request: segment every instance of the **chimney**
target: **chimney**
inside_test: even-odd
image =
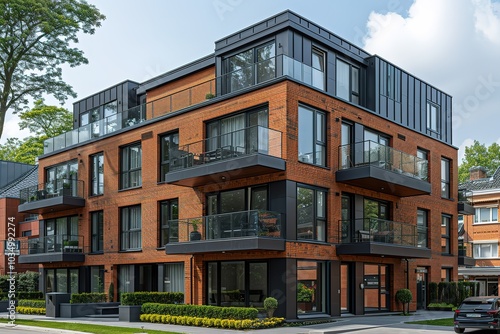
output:
[[[487,177],[486,170],[487,169],[481,166],[474,166],[476,167],[471,167],[469,170],[470,179],[471,181],[474,180],[482,179]]]

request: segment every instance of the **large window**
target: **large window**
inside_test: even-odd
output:
[[[325,89],[325,56],[324,52],[318,49],[314,48],[312,50],[312,66],[313,70],[312,81],[312,85],[317,88],[323,90]]]
[[[79,240],[78,233],[78,216],[74,216],[60,217],[53,219],[49,219],[45,220],[45,230],[43,231],[46,241],[46,248],[47,252],[59,252],[63,250],[64,243],[69,240],[74,241]],[[79,245],[77,246],[81,247],[84,245]]]
[[[450,227],[451,217],[447,215],[442,215],[441,226],[441,250],[442,254],[451,254],[450,239]]]
[[[474,223],[497,223],[498,221],[498,207],[483,207],[479,208],[475,208]]]
[[[267,262],[229,261],[225,262],[207,262],[207,299],[209,305],[226,306],[240,306],[263,307],[263,301],[268,295],[268,266]]]
[[[90,291],[96,293],[103,293],[104,291],[104,266],[90,266]]]
[[[66,195],[77,196],[78,192],[77,186],[78,174],[78,163],[76,159],[71,161],[65,162],[56,166],[52,166],[46,169],[45,173],[46,175],[46,182],[45,191],[49,194]]]
[[[401,79],[401,71],[392,65],[390,64],[382,64],[385,68],[385,77],[381,74],[381,94],[387,96],[387,97],[396,101],[400,101],[400,97],[401,93],[400,91]]]
[[[482,258],[498,258],[498,241],[494,241],[496,242],[482,243],[474,243],[473,248],[473,255],[475,259]]]
[[[299,161],[313,164],[321,166],[326,166],[326,118],[325,113],[305,106],[299,105],[299,111],[298,120],[299,124],[298,147],[299,150],[298,155]]]
[[[138,187],[142,185],[142,176],[141,172],[142,164],[142,152],[141,143],[136,144],[132,145],[121,148],[121,189],[125,189],[129,188]]]
[[[48,293],[52,292],[77,293],[79,292],[79,281],[78,268],[61,268],[55,269],[51,268],[49,269],[45,269],[45,292]]]
[[[429,102],[427,102],[427,129],[433,132],[439,132],[440,120],[440,115],[439,106],[433,103]]]
[[[424,180],[427,180],[428,176],[428,162],[429,152],[426,150],[418,148],[417,151],[417,171],[416,171],[419,177]]]
[[[450,160],[442,157],[441,162],[441,197],[444,198],[450,198]]]
[[[275,77],[276,68],[275,55],[275,44],[274,41],[239,53],[229,57],[224,60],[227,76],[226,86],[227,92],[234,92],[271,79]]]
[[[103,211],[98,211],[90,213],[91,217],[91,253],[98,253],[103,252]]]
[[[121,232],[120,230],[121,237],[120,250],[137,250],[141,249],[142,245],[141,236],[141,228],[142,224],[141,219],[141,205],[132,206],[121,208]]]
[[[313,261],[297,260],[297,314],[320,312],[326,312],[325,305],[326,307],[326,285],[328,281],[326,274],[325,262]]]
[[[359,104],[359,68],[351,65],[337,58],[336,65],[336,96],[346,100],[354,103]]]
[[[426,210],[421,209],[417,209],[417,225],[418,243],[418,247],[428,247],[428,211]]]
[[[304,186],[297,186],[297,239],[313,240],[322,241],[326,241],[326,191]]]
[[[179,133],[172,133],[167,135],[160,137],[160,181],[165,181],[167,173],[172,169],[178,166],[182,166],[183,161],[181,158],[178,146],[179,146]]]
[[[102,152],[91,156],[91,195],[99,195],[103,194],[104,188],[104,156]]]
[[[166,243],[173,242],[179,242],[179,227],[177,219],[178,219],[178,199],[174,199],[160,202],[160,234],[159,247],[164,247]]]

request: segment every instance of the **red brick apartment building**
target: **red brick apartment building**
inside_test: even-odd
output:
[[[470,169],[470,178],[459,185],[459,193],[463,195],[459,199],[470,214],[458,216],[459,234],[459,266],[458,270],[459,278],[466,280],[474,280],[479,282],[479,294],[484,296],[493,295],[497,296],[499,291],[500,261],[498,246],[500,235],[498,212],[500,197],[500,167],[491,175],[487,175],[485,168],[478,166]]]
[[[318,25],[288,10],[215,42],[215,53],[142,83],[125,81],[74,103],[74,130],[46,141],[44,154],[38,158],[41,187],[24,189],[19,211],[41,214],[40,236],[23,244],[20,262],[41,264],[43,291],[106,291],[111,283],[115,284],[115,300],[124,291],[183,291],[186,303],[228,306],[261,306],[265,297],[274,295],[280,303],[276,315],[291,319],[321,315],[361,314],[396,310],[395,291],[408,287],[416,297],[411,309],[426,306],[426,283],[457,279],[457,149],[452,146],[452,97],[381,58],[369,54]]]

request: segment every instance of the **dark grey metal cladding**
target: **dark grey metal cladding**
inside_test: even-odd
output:
[[[80,208],[85,206],[85,200],[84,198],[68,196],[56,196],[58,197],[49,198],[31,202],[27,202],[18,206],[18,212],[26,212],[39,213],[54,212],[66,210],[74,208]]]
[[[165,245],[165,250],[166,254],[189,254],[213,252],[232,251],[264,250],[285,251],[285,239],[277,238],[246,237],[244,238],[230,238],[224,239],[204,240],[187,242],[171,243]]]
[[[402,197],[410,196],[414,196],[426,194],[430,194],[431,190],[431,185],[429,182],[416,178],[385,169],[368,165],[366,166],[358,167],[341,170],[336,171],[336,181],[349,184],[356,186]]]
[[[470,204],[466,202],[459,202],[457,205],[459,214],[469,215],[473,215],[475,214],[475,210],[473,206]]]
[[[465,256],[459,254],[458,259],[458,265],[461,266],[467,266],[472,267],[476,265],[476,263],[475,259],[471,257]]]
[[[254,154],[252,155],[244,156],[201,165],[170,172],[166,175],[166,182],[191,187],[211,183],[225,181],[278,171],[282,171],[286,169],[286,164],[283,159],[262,154]]]
[[[9,184],[20,177],[24,174],[33,169],[34,166],[22,163],[8,161],[4,161],[0,160],[0,189]]]
[[[80,121],[80,114],[99,107],[116,100],[117,102],[117,111],[118,113],[138,105],[136,90],[140,83],[128,80],[94,94],[79,101],[73,103],[73,107],[74,129],[75,129],[81,126]],[[103,110],[100,110],[100,119],[104,118]]]
[[[357,243],[337,244],[336,251],[338,255],[372,255],[381,256],[381,255],[394,257],[407,258],[431,258],[431,250],[427,248],[413,247],[403,246],[395,244],[390,244],[371,242],[359,242]]]
[[[22,264],[35,263],[63,262],[85,262],[85,256],[83,253],[61,252],[54,252],[52,253],[33,254],[25,255],[20,255],[18,258],[18,262]]]

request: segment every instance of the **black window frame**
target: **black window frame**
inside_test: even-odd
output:
[[[419,247],[428,248],[429,244],[429,210],[420,208],[417,208],[417,246]],[[423,224],[419,225],[419,212],[421,212],[423,217]],[[421,241],[423,241],[422,245]]]
[[[104,195],[104,153],[100,152],[90,156],[91,174],[90,178],[91,178],[89,194],[92,196]],[[102,175],[102,182],[100,181]]]
[[[140,187],[142,186],[142,142],[137,142],[120,148],[120,190],[122,190]],[[139,147],[140,162],[138,167],[134,168],[130,168],[131,162],[131,157],[130,150]],[[138,181],[138,185],[131,185],[131,177],[132,173],[135,173],[138,172],[138,176],[137,177]],[[127,163],[127,168],[125,168],[124,163],[124,153],[126,150],[130,152],[127,155],[128,158]]]
[[[446,214],[442,214],[441,217],[441,253],[444,255],[451,255],[451,239],[450,234],[452,217],[450,215]],[[444,241],[444,246],[443,244]]]
[[[158,248],[164,248],[167,243],[175,242],[179,242],[179,226],[178,222],[179,210],[179,202],[178,198],[165,200],[159,202],[159,233]],[[177,238],[172,236],[176,230]],[[175,220],[178,220],[176,225]]]
[[[103,253],[104,250],[103,245],[104,219],[104,214],[102,210],[98,211],[90,212],[90,224],[91,232],[90,230],[91,240],[91,253]]]
[[[296,204],[297,210],[296,225],[296,239],[302,241],[324,242],[328,242],[327,230],[328,232],[328,222],[327,218],[328,214],[328,189],[312,186],[305,184],[298,183],[296,187]],[[300,188],[312,191],[312,196],[310,205],[312,208],[312,217],[310,217],[312,225],[307,232],[307,236],[312,236],[310,237],[299,237],[299,225],[300,221],[299,217],[300,211],[299,204],[299,190]],[[323,217],[318,215],[318,193],[323,193],[323,204],[324,208]],[[322,221],[323,229],[323,239],[319,239],[318,233],[318,223]]]
[[[348,101],[360,105],[361,96],[360,91],[361,87],[360,83],[362,82],[360,77],[361,73],[360,67],[355,65],[344,59],[336,57],[335,64],[335,96],[345,99],[338,94],[339,82],[338,78],[338,74],[339,62],[340,62],[348,66],[348,73],[349,77],[348,81],[348,94],[349,96]],[[355,85],[354,81],[357,81]],[[356,77],[356,79],[353,78]]]
[[[160,173],[159,178],[160,182],[166,182],[166,174],[171,171],[171,166],[176,166],[180,163],[179,148],[179,133],[180,132],[176,131],[165,134],[159,136],[160,144],[160,155],[159,159],[160,163],[159,170]],[[168,141],[168,148],[166,147]]]
[[[326,135],[327,127],[327,112],[303,104],[299,104],[298,109],[298,161],[309,164],[322,167],[327,167],[327,133]],[[306,110],[312,113],[312,123],[313,129],[305,129],[300,121],[301,117],[301,110]],[[300,152],[300,143],[305,141],[300,139],[308,136],[312,136],[312,152]],[[318,140],[318,117],[321,115],[323,121],[321,124],[322,129],[321,138]],[[321,157],[322,161],[318,161],[318,147],[322,148]],[[308,154],[312,154],[312,160],[307,158]]]
[[[135,251],[142,250],[142,209],[141,205],[133,205],[129,206],[120,208],[120,251]],[[132,228],[132,218],[131,213],[133,209],[138,209],[139,213],[138,217],[140,218],[139,224],[139,228]],[[139,243],[138,247],[131,247],[132,242],[131,241],[132,236],[137,233],[139,234]],[[126,225],[126,229],[124,229],[124,225]],[[128,211],[126,216],[125,211]]]
[[[441,198],[450,199],[451,197],[451,160],[447,158],[443,157],[441,157]]]
[[[426,127],[428,131],[435,133],[439,133],[441,131],[439,131],[441,124],[440,106],[437,104],[431,101],[427,101],[426,106]]]

